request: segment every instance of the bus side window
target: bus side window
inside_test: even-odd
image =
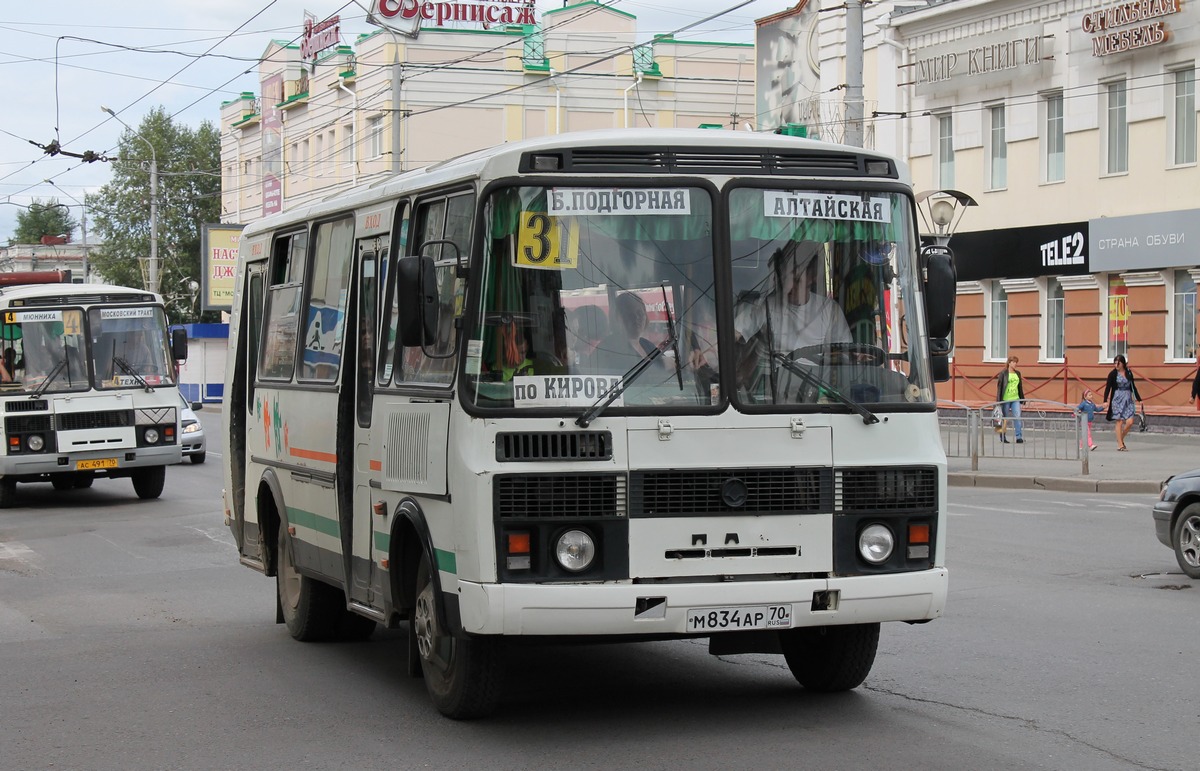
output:
[[[277,237],[273,244],[270,268],[270,284],[267,294],[259,351],[259,370],[261,378],[272,380],[291,380],[294,370],[301,305],[304,256],[307,246],[307,231],[301,231]]]
[[[328,382],[336,380],[340,369],[343,350],[348,281],[353,252],[353,217],[345,217],[338,220],[321,223],[315,229],[308,307],[304,320],[304,333],[301,378]]]
[[[470,254],[471,232],[475,199],[473,191],[422,201],[416,208],[414,243],[408,254],[427,254],[434,258],[436,266],[436,282],[439,299],[437,340],[428,348],[435,356],[427,356],[420,346],[403,348],[400,378],[408,382],[448,384],[453,381],[455,341],[457,328],[463,309],[465,281],[457,275],[457,262]],[[450,240],[458,250],[439,245],[424,253],[421,248],[424,243],[437,240]]]
[[[385,291],[382,297],[386,314],[379,344],[379,365],[377,369],[377,384],[383,386],[391,383],[395,366],[397,330],[400,306],[395,284],[398,273],[395,269],[396,260],[405,254],[405,246],[409,223],[407,207],[403,201],[397,208],[397,231],[400,237],[390,247],[389,255],[379,263],[383,269],[381,277]]]

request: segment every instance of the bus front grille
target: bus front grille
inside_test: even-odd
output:
[[[932,467],[883,467],[851,468],[843,467],[836,470],[836,489],[837,511],[845,512],[936,511],[938,486],[936,469]]]
[[[832,470],[828,468],[786,468],[710,469],[647,471],[632,473],[630,484],[631,516],[635,517],[737,514],[741,515],[815,513],[830,511],[832,506]]]
[[[37,399],[27,400],[26,399],[9,401],[5,403],[5,412],[40,412],[48,410],[48,401],[44,399]]]
[[[595,432],[500,432],[496,438],[496,458],[498,462],[592,460],[611,460],[613,451],[611,431]]]
[[[34,432],[47,432],[51,430],[51,415],[46,414],[42,415],[29,415],[13,416],[5,418],[5,431],[9,436]]]
[[[76,430],[104,429],[130,426],[134,425],[133,410],[113,410],[108,411],[65,413],[59,413],[56,417],[58,430],[67,431]]]
[[[533,518],[531,519],[621,517],[626,515],[625,479],[623,474],[513,474],[496,476],[494,484],[494,508],[499,519]]]

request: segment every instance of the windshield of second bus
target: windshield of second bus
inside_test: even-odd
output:
[[[88,314],[92,344],[93,365],[98,389],[168,385],[175,383],[175,370],[166,341],[166,323],[161,307],[101,307],[90,309]]]
[[[712,199],[709,192],[697,187],[603,188],[522,186],[495,190],[483,207],[486,231],[477,324],[466,338],[466,382],[471,401],[482,407],[549,408],[588,408],[620,384],[624,392],[609,405],[613,409],[643,405],[702,407],[720,403],[714,293]]]
[[[84,390],[89,389],[89,383],[82,309],[48,309],[5,310],[0,328],[0,384],[6,388],[38,393],[49,393]]]

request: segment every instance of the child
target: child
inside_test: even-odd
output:
[[[1087,439],[1090,451],[1095,451],[1098,447],[1093,443],[1092,434],[1092,424],[1095,412],[1098,408],[1093,400],[1094,394],[1090,389],[1085,389],[1083,393],[1082,400],[1076,408],[1076,413],[1086,415]]]

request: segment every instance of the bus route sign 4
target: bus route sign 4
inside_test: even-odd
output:
[[[738,630],[786,629],[792,627],[792,609],[790,605],[772,605],[766,606],[688,609],[686,630],[690,632]]]

